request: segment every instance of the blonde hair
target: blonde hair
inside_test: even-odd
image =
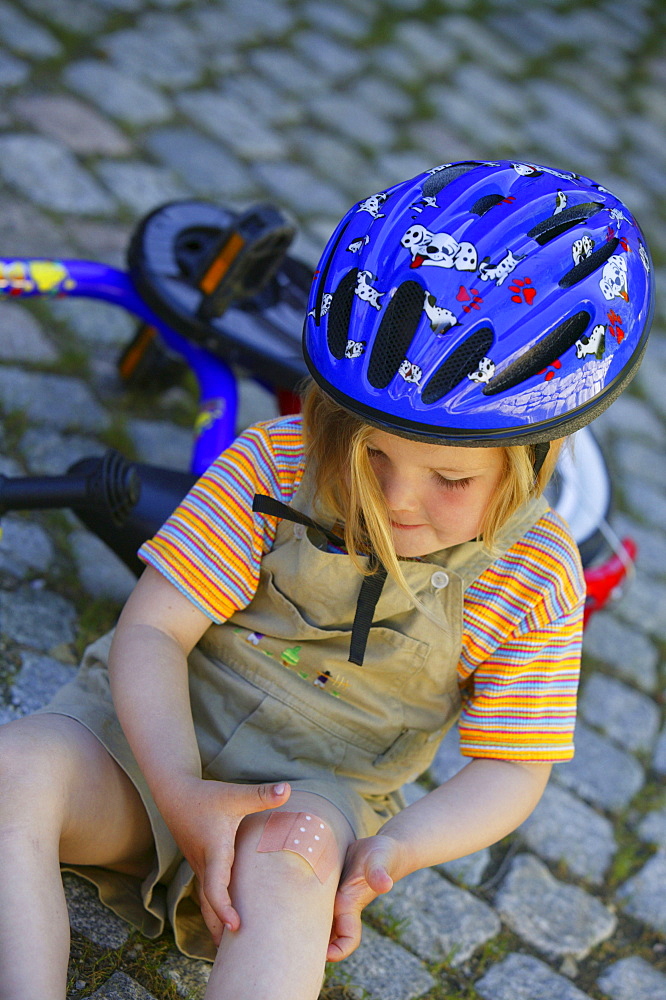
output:
[[[361,573],[368,574],[374,571],[360,556],[373,552],[398,584],[414,599],[403,573],[393,545],[389,514],[382,492],[369,460],[367,442],[374,428],[338,405],[314,383],[310,382],[305,391],[303,409],[306,454],[315,466],[315,491],[317,507],[324,516],[343,526],[345,543],[349,555]],[[516,510],[528,500],[541,494],[554,470],[563,439],[552,442],[544,464],[534,479],[534,446],[504,446],[504,470],[502,478],[483,515],[479,535],[485,547],[492,552],[498,532]]]

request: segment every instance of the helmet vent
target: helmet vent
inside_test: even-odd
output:
[[[429,380],[422,393],[422,399],[425,404],[431,404],[436,402],[449,392],[468,375],[475,371],[490,349],[494,340],[492,329],[485,327],[476,331],[469,337],[446,359]]]
[[[336,290],[333,294],[328,314],[327,331],[327,341],[329,349],[334,358],[341,360],[345,355],[346,346],[348,341],[351,315],[357,281],[358,269],[353,269],[342,278]]]
[[[478,199],[471,208],[471,213],[482,216],[498,204],[505,200],[505,196],[499,193],[495,193],[484,196]]]
[[[580,311],[562,323],[519,358],[490,380],[483,390],[484,395],[493,395],[512,388],[541,372],[556,360],[582,336],[589,325],[592,316],[586,311]]]
[[[478,161],[468,161],[468,162],[452,164],[437,171],[429,176],[422,186],[423,195],[429,197],[433,197],[439,193],[446,186],[465,174],[479,166]]]
[[[347,222],[342,226],[335,242],[320,273],[317,288],[314,310],[314,319],[317,326],[319,326],[323,317],[323,311],[324,291],[328,274],[338,247],[347,229],[349,223]]]
[[[566,208],[559,213],[553,215],[543,220],[532,228],[527,234],[539,244],[544,245],[578,224],[587,221],[604,209],[603,203],[588,202]]]
[[[372,351],[368,368],[368,380],[374,388],[386,388],[398,370],[405,356],[422,316],[425,294],[423,286],[415,281],[405,281],[400,285],[387,305]]]
[[[592,252],[589,256],[583,259],[561,278],[558,285],[563,288],[571,287],[592,273],[604,264],[615,252],[620,243],[619,238],[615,237],[597,250]]]

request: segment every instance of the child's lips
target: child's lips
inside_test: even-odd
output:
[[[423,525],[419,523],[417,524],[408,524],[397,522],[391,520],[392,527],[402,530],[411,530],[423,527]]]

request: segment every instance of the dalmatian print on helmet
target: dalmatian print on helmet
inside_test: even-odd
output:
[[[312,376],[329,395],[368,422],[416,440],[465,445],[534,444],[569,434],[597,416],[635,375],[646,345],[653,304],[653,272],[643,234],[626,206],[592,179],[548,167],[504,161],[466,161],[445,164],[359,202],[348,212],[331,236],[315,275],[304,332],[304,353]],[[349,350],[349,344],[364,345],[362,350]]]

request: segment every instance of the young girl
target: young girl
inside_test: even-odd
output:
[[[333,235],[316,273],[303,340],[312,379],[301,416],[281,418],[249,429],[218,459],[141,555],[148,566],[123,611],[117,630],[88,649],[78,676],[40,713],[2,727],[0,998],[63,1000],[68,953],[68,924],[58,865],[78,871],[97,885],[104,902],[153,937],[169,918],[183,952],[214,959],[207,998],[313,1000],[320,990],[325,959],[339,961],[358,947],[363,906],[410,872],[479,850],[517,828],[538,802],[553,762],[571,758],[584,589],[576,548],[560,518],[540,499],[563,438],[601,412],[634,375],[645,345],[650,318],[651,264],[640,231],[627,209],[601,186],[570,173],[512,162],[465,162],[443,166],[367,199],[350,210]],[[455,777],[403,810],[399,788],[428,768],[443,735],[457,719],[467,765]]]

